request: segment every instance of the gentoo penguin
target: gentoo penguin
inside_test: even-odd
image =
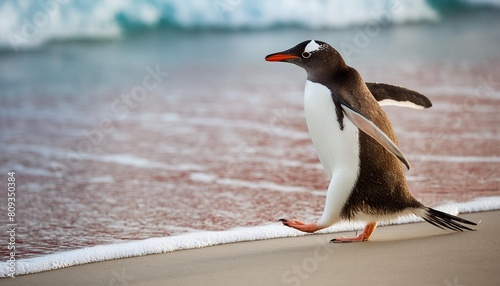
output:
[[[319,159],[330,180],[324,210],[321,218],[314,223],[307,224],[296,220],[279,219],[285,225],[306,232],[315,232],[342,220],[353,220],[366,221],[367,225],[357,237],[349,238],[344,237],[333,239],[332,242],[344,242],[367,241],[379,222],[391,220],[400,216],[414,214],[442,229],[446,228],[457,231],[474,230],[462,224],[477,225],[470,221],[426,207],[410,194],[404,174],[403,163],[409,170],[410,164],[398,147],[397,139],[390,122],[380,105],[396,105],[422,109],[432,105],[429,99],[417,92],[393,85],[378,83],[365,83],[357,71],[346,64],[340,54],[327,43],[315,40],[307,40],[288,50],[266,56],[266,61],[292,63],[305,69],[307,73],[304,104],[307,126]]]

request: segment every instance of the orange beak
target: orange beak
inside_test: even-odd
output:
[[[265,60],[268,61],[273,62],[282,61],[290,59],[299,58],[299,57],[294,55],[288,54],[278,53],[274,53],[276,54],[271,54],[265,57]]]

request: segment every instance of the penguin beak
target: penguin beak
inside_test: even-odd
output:
[[[268,61],[273,62],[286,61],[292,59],[300,59],[299,57],[292,54],[284,53],[285,52],[281,52],[277,53],[271,54],[265,57],[265,60]]]

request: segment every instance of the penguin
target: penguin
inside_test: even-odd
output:
[[[399,148],[397,139],[389,119],[380,106],[393,105],[421,109],[429,108],[433,105],[428,98],[418,92],[398,86],[382,83],[366,83],[355,69],[347,65],[337,50],[328,44],[318,40],[307,40],[290,49],[266,56],[265,60],[271,62],[288,62],[303,68],[307,73],[304,96],[304,108],[307,127],[319,159],[330,181],[327,192],[325,205],[321,217],[314,223],[304,223],[297,220],[279,219],[284,225],[304,232],[311,233],[330,226],[342,220],[353,221],[363,221],[367,223],[362,232],[355,237],[343,237],[332,239],[334,243],[367,241],[375,229],[378,223],[413,214],[442,229],[450,229],[456,231],[475,230],[465,225],[476,225],[476,223],[425,206],[410,195],[404,172],[404,166],[409,169],[410,164]]]

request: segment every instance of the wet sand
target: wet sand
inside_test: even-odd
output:
[[[374,232],[371,241],[363,243],[335,244],[329,243],[330,239],[341,235],[352,236],[354,232],[278,239],[239,243],[154,255],[94,263],[62,269],[27,275],[2,280],[2,285],[166,285],[436,285],[498,285],[500,281],[500,265],[497,260],[500,255],[500,245],[497,238],[500,234],[500,211],[492,211],[460,215],[467,219],[478,222],[477,231],[458,233],[441,230],[426,223],[419,223],[381,227]]]

